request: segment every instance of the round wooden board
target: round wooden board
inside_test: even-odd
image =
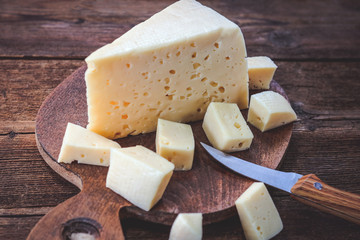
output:
[[[114,225],[120,225],[118,214],[120,209],[129,211],[142,219],[170,225],[179,212],[200,212],[204,214],[204,224],[222,220],[237,213],[233,203],[250,185],[253,181],[228,170],[211,158],[201,146],[199,142],[209,143],[201,127],[202,121],[191,123],[195,139],[195,153],[193,167],[191,171],[175,171],[161,200],[148,213],[132,205],[121,197],[105,187],[107,168],[74,163],[70,164],[59,164],[56,160],[59,153],[67,123],[71,122],[85,127],[87,123],[87,113],[86,90],[84,78],[85,65],[77,70],[57,87],[44,102],[39,110],[36,122],[36,136],[39,150],[47,163],[59,174],[80,188],[82,192],[61,204],[45,216],[31,232],[29,239],[38,239],[37,230],[44,234],[44,228],[59,226],[51,236],[55,238],[56,234],[64,234],[66,223],[73,219],[82,218],[93,220],[102,238],[111,231],[117,231],[121,233],[121,225],[117,229],[109,228],[107,221],[119,221]],[[251,126],[254,137],[250,150],[231,154],[260,165],[274,169],[278,167],[289,143],[292,132],[292,123],[264,133]],[[155,151],[155,133],[149,133],[116,140],[123,147],[142,145]],[[287,97],[278,83],[272,81],[271,90],[278,92]],[[243,114],[246,120],[247,111],[245,110]]]

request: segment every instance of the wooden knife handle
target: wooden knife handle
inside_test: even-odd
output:
[[[316,208],[322,211],[335,215],[352,222],[360,225],[360,195],[343,191],[332,187],[328,185],[323,182],[314,174],[310,174],[304,176],[298,180],[298,182],[292,187],[291,192],[293,193],[292,197],[306,204]]]

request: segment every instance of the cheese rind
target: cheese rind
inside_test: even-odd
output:
[[[161,198],[168,184],[173,173],[174,165],[154,152],[142,146],[131,147],[118,149],[111,149],[110,164],[106,181],[106,186],[143,210],[149,211]]]
[[[180,213],[176,218],[171,228],[169,239],[170,240],[201,240],[202,238],[203,233],[202,228],[202,218],[203,218],[201,213]]]
[[[269,89],[270,87],[270,83],[273,78],[275,72],[277,68],[277,66],[269,57],[263,56],[258,56],[256,57],[247,57],[248,70],[249,78],[249,88],[252,89]]]
[[[102,136],[80,126],[68,122],[63,141],[58,159],[58,162],[70,163],[75,160],[79,163],[103,166],[109,166],[110,150],[112,148],[120,148],[119,144]]]
[[[271,91],[265,91],[260,93],[254,94],[251,96],[250,105],[248,113],[248,119],[247,121],[256,127],[263,132],[283,125],[287,124],[296,120],[297,118],[296,114],[292,108],[290,104],[283,96],[278,93]]]
[[[235,204],[239,215],[246,239],[249,240],[264,240],[269,239],[275,236],[283,229],[283,225],[279,214],[274,203],[265,186],[263,182],[255,182],[236,200]]]
[[[99,49],[86,58],[88,68],[85,74],[87,90],[88,113],[89,121],[87,128],[108,138],[117,138],[155,131],[158,118],[181,122],[189,122],[202,119],[208,104],[212,101],[236,102],[241,108],[248,108],[248,75],[247,71],[245,42],[240,28],[235,24],[211,9],[191,0],[183,0],[173,4],[132,29],[113,42]]]
[[[195,144],[194,139],[193,133],[190,125],[186,124],[169,121],[162,119],[158,119],[157,129],[156,136],[156,152],[161,156],[165,158],[171,162],[175,165],[175,170],[189,170],[192,168],[194,153]]]
[[[253,135],[241,113],[237,105],[233,103],[225,103],[211,102],[206,112],[202,126],[205,133],[208,139],[213,146],[218,149],[223,151],[230,152],[239,151],[244,150],[249,148],[252,142]]]

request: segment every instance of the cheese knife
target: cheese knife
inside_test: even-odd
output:
[[[202,145],[211,156],[226,167],[242,175],[257,181],[259,181],[276,188],[290,193],[292,197],[308,205],[316,208],[322,211],[335,215],[344,219],[360,225],[360,195],[343,191],[332,187],[324,183],[314,174],[303,175],[291,172],[284,172],[264,167],[224,153],[208,145],[201,142]]]

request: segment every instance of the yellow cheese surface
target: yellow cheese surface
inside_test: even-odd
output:
[[[256,57],[247,57],[249,80],[249,88],[252,89],[269,89],[271,80],[272,80],[275,72],[277,68],[277,66],[269,57],[263,56],[258,56]]]
[[[203,218],[201,213],[180,213],[176,218],[171,228],[169,239],[170,240],[201,240],[202,238],[203,233],[202,228],[202,218]]]
[[[230,152],[238,151],[248,149],[252,143],[253,135],[241,113],[237,105],[233,103],[227,103],[211,102],[206,112],[202,126],[208,139],[213,146],[218,149],[223,151]]]
[[[264,184],[260,182],[255,182],[237,199],[235,203],[241,222],[247,240],[266,240],[271,238],[278,234],[283,228],[283,225],[279,214]]]
[[[202,119],[208,104],[212,101],[236,102],[240,108],[248,108],[248,79],[245,44],[241,30],[237,25],[211,9],[193,0],[182,0],[171,5],[146,21],[139,24],[113,42],[99,49],[86,58],[88,68],[85,74],[86,81],[89,124],[87,128],[104,136],[111,139],[155,131],[158,118],[181,122],[188,122]]]
[[[156,141],[156,152],[161,156],[167,159],[175,165],[175,170],[190,170],[192,167],[194,155],[194,151],[195,145],[193,133],[190,125],[186,124],[169,121],[167,120],[159,119],[157,124]]]
[[[70,163],[75,160],[79,163],[95,165],[104,166],[109,166],[110,148],[120,148],[119,144],[80,126],[76,125],[72,123],[68,123],[63,140],[62,146],[60,152],[58,159],[58,162]]]
[[[296,120],[297,118],[296,114],[292,108],[290,104],[283,96],[278,93],[271,91],[265,91],[260,93],[254,94],[251,97],[249,109],[248,114],[248,119],[247,121],[256,127],[263,132],[283,125],[287,124]]]
[[[152,151],[142,146],[137,146],[133,147],[116,149],[111,149],[110,164],[106,181],[106,186],[143,210],[149,211],[161,198],[168,184],[173,173],[174,165],[170,162]]]

